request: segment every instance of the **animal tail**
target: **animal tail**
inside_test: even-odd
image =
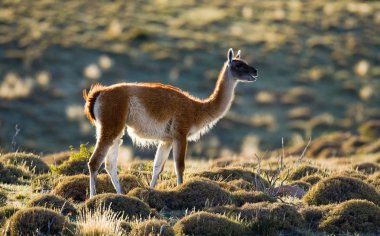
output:
[[[84,112],[91,124],[95,125],[95,121],[96,121],[94,113],[94,108],[95,102],[97,98],[104,89],[106,87],[100,84],[95,84],[93,85],[92,85],[88,93],[87,92],[85,88],[83,91],[83,97],[86,102],[84,106]]]

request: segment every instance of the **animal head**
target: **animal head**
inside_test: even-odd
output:
[[[227,68],[231,73],[233,78],[238,81],[243,82],[252,82],[256,81],[258,76],[257,71],[258,70],[253,67],[249,65],[248,64],[248,63],[241,59],[241,58],[240,52],[241,53],[240,49],[234,58],[234,53],[232,48],[231,47],[228,51],[227,56],[227,64],[228,68]]]

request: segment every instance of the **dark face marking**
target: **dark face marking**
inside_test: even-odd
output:
[[[249,65],[244,61],[239,59],[234,59],[229,65],[231,73],[232,73],[233,77],[239,81],[248,82],[252,82],[256,81],[257,77],[257,69]]]

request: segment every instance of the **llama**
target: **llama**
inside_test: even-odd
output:
[[[207,99],[199,99],[175,87],[158,83],[120,83],[109,86],[93,85],[88,94],[85,89],[82,94],[86,102],[84,111],[89,120],[96,128],[97,140],[94,151],[88,163],[90,174],[90,197],[95,196],[96,176],[101,165],[105,160],[105,167],[118,194],[122,192],[117,174],[117,165],[118,151],[125,128],[135,145],[141,146],[158,145],[154,160],[153,176],[150,184],[151,189],[156,185],[157,180],[172,149],[178,185],[182,184],[188,141],[195,141],[212,128],[228,111],[234,98],[234,90],[238,82],[254,82],[257,78],[257,70],[240,59],[240,49],[235,58],[233,50],[229,49],[226,62],[221,70],[213,92]]]

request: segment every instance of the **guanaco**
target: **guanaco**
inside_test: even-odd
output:
[[[87,94],[86,90],[83,91],[83,96],[86,101],[84,111],[89,120],[96,128],[96,136],[97,140],[94,151],[88,163],[90,175],[90,197],[95,196],[96,176],[101,165],[105,160],[105,168],[110,177],[117,194],[122,192],[117,174],[117,165],[118,151],[125,128],[135,145],[141,146],[158,145],[154,160],[153,176],[150,185],[153,189],[172,148],[178,185],[182,184],[188,141],[195,141],[212,128],[228,111],[234,98],[234,90],[238,82],[254,82],[257,78],[257,70],[240,58],[240,49],[235,57],[233,50],[229,49],[227,55],[227,60],[221,70],[213,92],[207,99],[199,99],[175,87],[158,83],[120,83],[109,86],[103,86],[99,84],[93,85]]]

